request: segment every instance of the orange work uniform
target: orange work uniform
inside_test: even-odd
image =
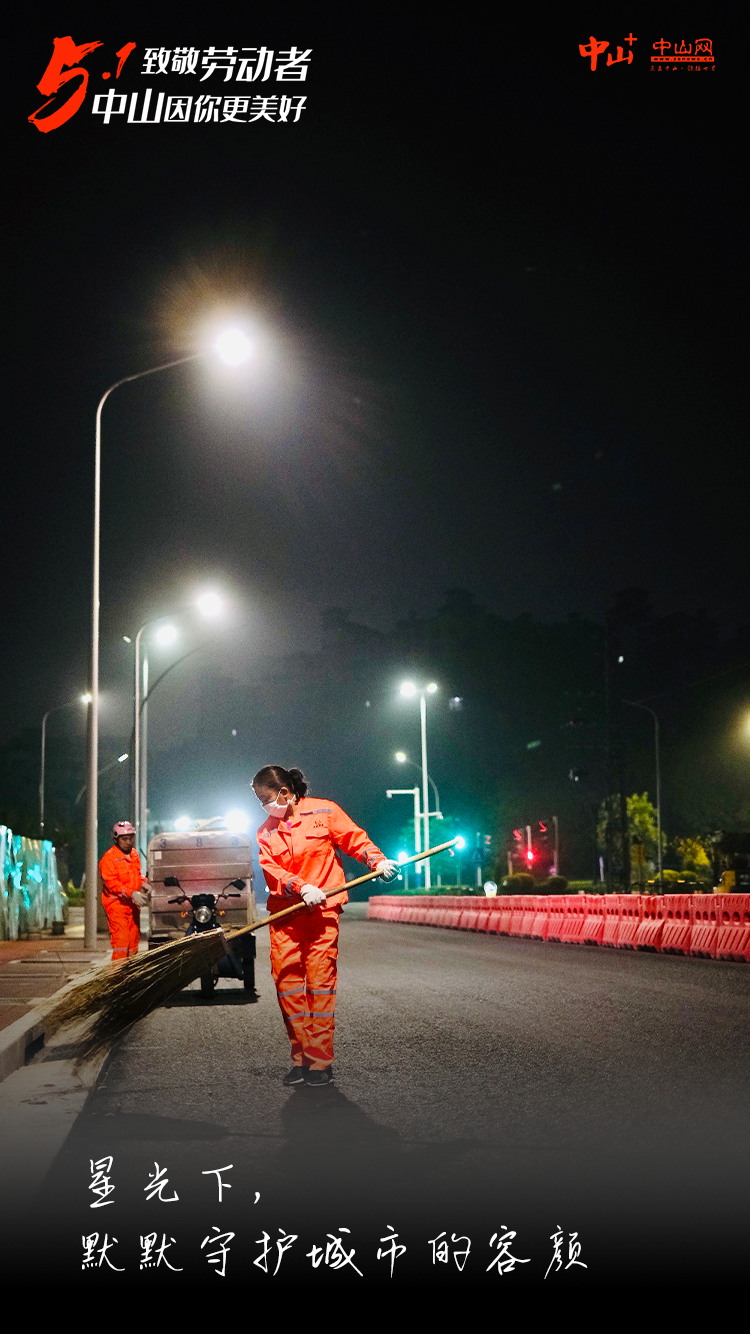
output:
[[[291,820],[268,817],[258,830],[259,859],[269,891],[268,908],[272,914],[301,900],[299,892],[304,883],[326,890],[341,884],[343,893],[330,897],[323,906],[301,912],[270,927],[270,949],[272,974],[291,1045],[293,1063],[321,1071],[332,1064],[337,972],[339,916],[348,897],[339,849],[374,869],[385,855],[336,803],[322,798],[300,798]]]
[[[112,958],[113,962],[137,952],[140,938],[140,909],[132,900],[132,893],[148,886],[142,875],[139,855],[134,847],[127,855],[115,843],[104,855],[100,861],[99,868],[103,884],[102,901],[107,916],[113,953]]]

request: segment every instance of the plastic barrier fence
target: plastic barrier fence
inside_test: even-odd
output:
[[[419,924],[570,944],[599,945],[750,963],[750,895],[658,895],[517,895],[486,899],[470,896],[431,895],[371,897],[367,916],[370,920]]]

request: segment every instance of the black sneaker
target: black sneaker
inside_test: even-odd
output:
[[[333,1073],[331,1067],[321,1070],[305,1069],[304,1076],[305,1083],[309,1086],[314,1087],[322,1087],[333,1082]]]
[[[286,1086],[298,1085],[305,1082],[305,1077],[307,1072],[304,1066],[298,1065],[294,1065],[291,1069],[284,1077],[282,1083]]]

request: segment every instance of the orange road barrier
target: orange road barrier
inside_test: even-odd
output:
[[[691,933],[690,954],[701,957],[715,958],[720,912],[720,902],[725,896],[711,895],[692,895],[693,915],[693,928]]]
[[[562,935],[563,925],[566,909],[567,896],[561,895],[550,898],[550,912],[547,939],[550,941],[561,941]]]
[[[580,943],[586,914],[586,895],[566,895],[565,900],[565,911],[560,938],[563,943]]]
[[[527,895],[522,897],[523,902],[520,935],[530,938],[533,934],[533,927],[535,918],[537,914],[537,904],[539,895]]]
[[[459,928],[463,930],[478,930],[477,924],[481,905],[479,899],[467,898],[464,902],[459,921]]]
[[[533,938],[538,939],[546,940],[549,927],[550,915],[550,900],[536,897],[536,910],[533,919],[531,934]]]
[[[622,895],[604,895],[604,929],[601,944],[608,947],[617,947],[618,943],[621,921],[621,899]]]
[[[458,895],[372,896],[367,913],[370,920],[384,920],[475,931],[486,934],[510,934],[565,943],[597,944],[750,963],[750,895],[576,895],[519,895],[488,899]]]
[[[603,895],[586,895],[586,913],[581,934],[582,943],[601,945],[605,927],[605,918],[604,911],[605,899]]]
[[[635,949],[638,929],[641,920],[643,899],[640,895],[619,895],[621,905],[620,928],[617,943],[617,948],[624,948]]]
[[[520,936],[523,920],[525,895],[515,895],[514,900],[509,931],[510,936]]]
[[[664,924],[660,948],[663,953],[689,954],[693,924],[692,896],[688,894],[671,894],[663,896],[664,908]]]
[[[498,927],[498,933],[505,935],[509,935],[515,898],[515,896],[509,896],[503,900],[500,912],[500,923]]]
[[[719,914],[719,922],[716,940],[716,958],[728,960],[750,962],[750,896],[744,895],[730,895],[715,896],[721,900],[718,906]]]
[[[636,949],[659,951],[661,947],[662,936],[665,922],[663,896],[647,896],[642,899],[642,916],[636,934]]]

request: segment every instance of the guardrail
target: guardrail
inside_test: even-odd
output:
[[[698,895],[680,894],[655,896],[578,894],[574,895],[523,895],[482,898],[467,896],[375,896],[369,899],[368,919],[499,934],[563,943],[650,951],[750,963],[750,895],[714,894]]]

